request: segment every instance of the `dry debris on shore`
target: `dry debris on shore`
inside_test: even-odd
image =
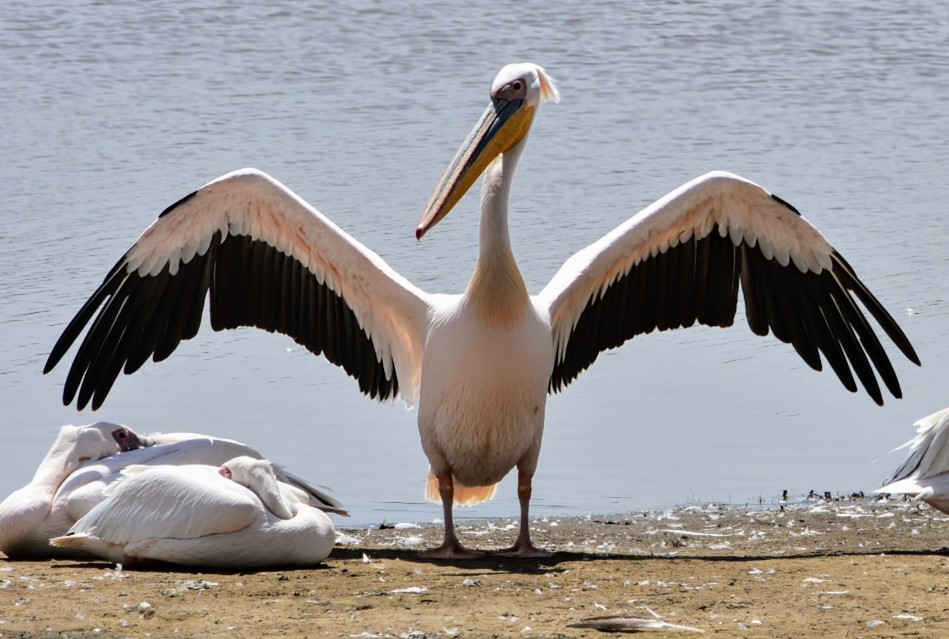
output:
[[[688,634],[693,630],[724,637],[949,637],[949,516],[914,502],[858,498],[826,499],[815,497],[794,505],[744,508],[709,505],[601,517],[536,519],[533,524],[535,542],[557,552],[551,559],[518,561],[490,556],[467,562],[422,561],[414,551],[440,541],[441,526],[404,524],[343,531],[330,559],[314,569],[244,573],[199,573],[166,567],[135,572],[99,562],[0,562],[0,637],[231,637],[235,636],[352,637],[574,637],[600,635],[588,621],[599,617],[603,629],[647,632],[650,618],[661,633]],[[513,520],[461,521],[459,533],[464,542],[481,550],[508,546],[517,528]]]

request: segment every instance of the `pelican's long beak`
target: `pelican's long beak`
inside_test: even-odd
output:
[[[536,108],[522,99],[509,100],[494,99],[452,160],[429,201],[416,230],[416,237],[420,240],[426,232],[446,216],[492,162],[522,140],[529,130]]]

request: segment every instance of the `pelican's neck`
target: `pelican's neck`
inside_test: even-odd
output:
[[[482,194],[482,210],[480,224],[480,248],[478,261],[466,294],[483,320],[490,324],[510,324],[519,319],[529,303],[529,295],[512,250],[508,225],[508,203],[514,171],[524,146],[525,138],[486,169]]]
[[[79,462],[76,450],[77,445],[76,436],[76,431],[69,431],[64,427],[56,441],[38,467],[31,482],[33,486],[41,488],[45,492],[53,494],[67,477],[79,468]]]

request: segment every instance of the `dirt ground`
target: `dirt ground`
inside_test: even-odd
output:
[[[173,569],[125,570],[105,563],[60,561],[14,562],[0,556],[0,637],[570,637],[603,636],[596,630],[571,626],[593,617],[613,617],[611,629],[629,628],[633,617],[680,626],[649,633],[661,636],[691,636],[690,628],[719,637],[803,638],[808,637],[949,637],[949,517],[927,506],[901,501],[813,499],[793,506],[746,509],[696,506],[669,511],[586,518],[543,518],[532,523],[535,542],[557,552],[551,559],[515,561],[498,557],[450,563],[417,559],[415,550],[440,542],[441,526],[398,525],[366,530],[346,530],[326,563],[313,569],[238,573],[200,572]],[[512,520],[461,523],[461,541],[480,550],[510,545],[517,528]]]

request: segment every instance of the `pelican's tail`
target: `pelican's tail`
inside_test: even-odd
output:
[[[84,551],[88,536],[84,534],[73,534],[75,535],[61,536],[50,539],[50,545],[58,547],[81,549]]]
[[[108,543],[85,533],[74,533],[50,539],[50,545],[62,548],[68,548],[72,550],[80,551],[111,561],[119,563],[123,562],[122,547],[116,544]]]
[[[454,504],[461,506],[471,506],[492,499],[495,495],[498,485],[497,483],[487,486],[467,486],[454,479],[453,483],[454,487]],[[441,503],[441,498],[437,479],[433,474],[429,473],[425,494],[425,498],[429,501],[436,503]]]

